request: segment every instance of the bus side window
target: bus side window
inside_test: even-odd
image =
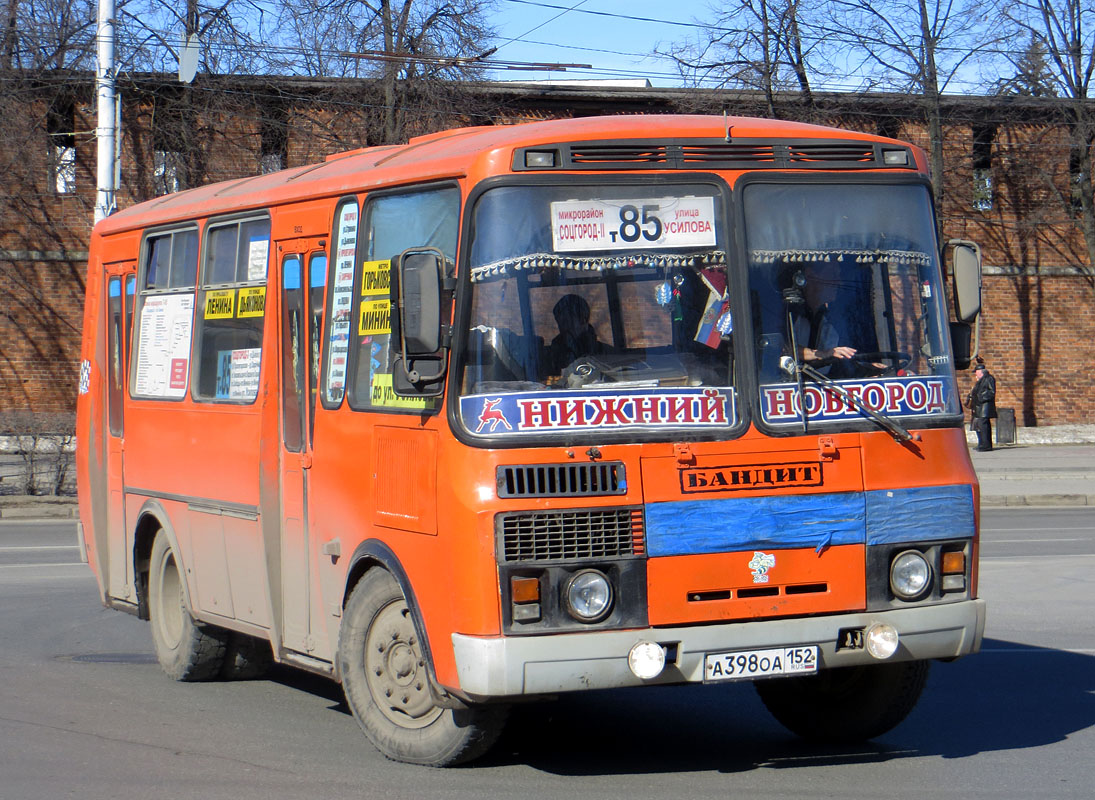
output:
[[[332,249],[330,289],[326,299],[326,345],[320,349],[324,354],[320,372],[321,400],[325,408],[334,409],[340,406],[345,395],[354,290],[354,282],[359,226],[359,210],[356,198],[350,197],[340,201],[336,210],[332,241]]]
[[[308,310],[310,359],[309,364],[309,392],[310,426],[314,426],[317,392],[319,384],[320,358],[323,324],[323,316],[327,276],[327,255],[323,252],[314,252],[309,257],[308,271],[309,279],[309,306]]]
[[[143,244],[139,283],[129,277],[125,285],[126,304],[132,311],[133,322],[125,325],[127,341],[125,352],[130,362],[131,394],[135,397],[178,400],[186,396],[189,370],[195,284],[198,250],[198,229],[190,225],[180,230],[161,232],[148,236]],[[134,353],[129,357],[128,337],[133,329]]]
[[[283,436],[286,451],[301,452],[302,442],[300,405],[303,397],[305,364],[301,350],[303,345],[302,314],[302,267],[300,255],[289,255],[284,258],[282,268],[283,299],[282,338],[282,382]]]
[[[434,247],[450,261],[455,260],[460,215],[460,192],[457,186],[442,186],[413,191],[370,196],[365,207],[364,254],[360,256],[353,318],[350,333],[353,353],[349,397],[350,406],[357,411],[377,409],[421,413],[421,407],[401,407],[393,392],[389,347],[391,332],[390,297],[387,282],[389,261],[406,249],[416,247]]]
[[[125,324],[125,317],[122,293],[122,279],[117,276],[108,277],[108,304],[107,308],[109,376],[108,391],[108,407],[109,427],[111,435],[119,437],[122,433],[122,404],[124,372],[122,343],[124,338],[123,328]]]
[[[198,294],[198,337],[195,399],[218,402],[253,403],[258,393],[265,311],[267,269],[270,250],[270,225],[268,217],[209,226],[206,238],[201,283]]]

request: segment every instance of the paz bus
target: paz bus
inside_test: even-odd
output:
[[[100,222],[92,234],[78,400],[80,533],[105,605],[149,620],[157,659],[171,678],[190,681],[258,676],[273,660],[338,680],[364,734],[389,758],[431,765],[455,764],[482,755],[500,735],[510,703],[592,689],[747,680],[781,724],[803,737],[861,741],[893,728],[914,708],[932,660],[952,660],[980,649],[986,609],[977,592],[979,487],[967,453],[955,370],[968,367],[972,324],[980,309],[980,254],[974,244],[939,242],[924,152],[909,144],[877,136],[772,120],[670,115],[604,117],[452,130],[329,157],[320,163],[184,191],[133,206]]]

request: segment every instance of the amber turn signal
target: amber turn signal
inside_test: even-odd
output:
[[[965,554],[961,550],[942,553],[941,573],[946,574],[964,574],[965,570]]]
[[[515,576],[511,578],[511,598],[513,603],[526,603],[539,602],[540,598],[540,586],[539,579],[535,577],[521,577]]]

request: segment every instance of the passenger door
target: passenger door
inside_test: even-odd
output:
[[[112,596],[136,601],[133,581],[132,548],[131,536],[125,523],[124,504],[124,399],[127,393],[130,339],[136,279],[136,262],[122,262],[106,266],[107,330],[107,444],[106,448],[108,496],[107,511],[107,525],[109,541],[119,543],[109,547],[109,592]]]
[[[318,358],[328,260],[320,239],[283,242],[279,243],[282,300],[279,331],[281,451],[280,483],[281,492],[283,644],[290,649],[309,654],[317,648],[316,636],[325,637],[325,628],[312,622],[321,607],[308,518],[309,474],[312,461],[312,436],[318,375]]]

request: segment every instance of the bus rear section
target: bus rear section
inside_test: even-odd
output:
[[[508,703],[591,689],[751,680],[776,718],[799,735],[846,742],[879,736],[901,722],[919,698],[930,663],[978,651],[986,612],[977,594],[978,489],[964,440],[955,369],[968,359],[962,327],[977,314],[967,285],[960,322],[951,322],[923,154],[906,144],[823,129],[738,119],[733,143],[715,117],[593,119],[440,134],[403,151],[349,155],[238,201],[243,209],[178,200],[180,213],[112,233],[110,248],[93,247],[80,411],[90,445],[81,455],[81,520],[106,603],[150,617],[162,665],[180,680],[257,673],[263,655],[338,679],[366,736],[391,759],[444,766],[478,757],[501,734]],[[156,344],[150,325],[163,305],[191,335]],[[156,244],[181,259],[161,288],[148,277]],[[964,275],[978,269],[972,247],[952,247]],[[188,466],[156,458],[165,442],[191,459]],[[124,416],[124,440],[109,425],[113,397]],[[198,446],[216,442],[225,446],[203,469]],[[150,357],[162,375],[155,387],[146,373]]]

